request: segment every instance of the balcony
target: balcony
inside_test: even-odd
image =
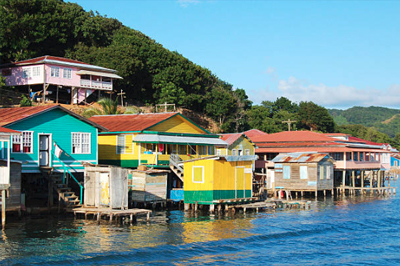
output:
[[[112,82],[110,81],[101,81],[86,79],[81,79],[80,81],[80,85],[83,87],[94,89],[112,90]]]
[[[335,161],[334,166],[335,164],[335,169],[381,169],[381,162],[377,161],[346,161],[340,160],[342,161]]]

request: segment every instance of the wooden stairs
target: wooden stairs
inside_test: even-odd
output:
[[[183,183],[184,180],[183,175],[184,177],[184,172],[183,167],[179,164],[183,161],[179,158],[179,155],[173,154],[171,154],[170,158],[170,162],[169,164],[170,168]]]
[[[63,175],[64,174],[60,173],[53,172],[53,168],[41,168],[42,173],[51,183],[51,187],[52,187],[54,191],[56,191],[59,197],[59,204],[64,203],[65,210],[68,212],[73,212],[74,207],[75,208],[82,207],[82,204],[80,202],[79,196],[75,194],[75,192],[67,185],[69,184],[64,184],[63,179]]]

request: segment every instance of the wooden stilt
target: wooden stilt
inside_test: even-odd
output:
[[[2,220],[2,228],[4,228],[6,223],[6,191],[3,189],[1,193],[2,195],[2,216],[1,214]]]
[[[214,203],[213,205],[212,203],[210,206],[210,213],[214,213],[215,207]]]
[[[184,210],[187,211],[190,209],[190,204],[186,203],[184,203]]]
[[[196,201],[195,203],[194,209],[197,213],[198,207],[198,203]]]

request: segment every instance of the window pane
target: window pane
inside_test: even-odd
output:
[[[300,166],[300,179],[307,179],[308,177],[307,166]]]
[[[203,167],[193,167],[193,182],[197,182],[202,183],[203,181]]]
[[[119,135],[117,141],[118,142],[117,145],[117,154],[121,154],[125,153],[125,136],[123,135]]]
[[[283,178],[286,179],[290,179],[290,166],[283,166]]]

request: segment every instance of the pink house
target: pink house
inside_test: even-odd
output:
[[[87,100],[91,96],[93,92],[98,91],[99,96],[101,91],[113,91],[113,79],[123,79],[117,75],[115,70],[93,65],[78,61],[60,57],[48,56],[34,58],[0,66],[2,76],[5,77],[7,86],[24,86],[29,88],[25,90],[18,89],[22,92],[29,92],[33,99],[44,101],[51,101],[64,103],[77,104]]]

